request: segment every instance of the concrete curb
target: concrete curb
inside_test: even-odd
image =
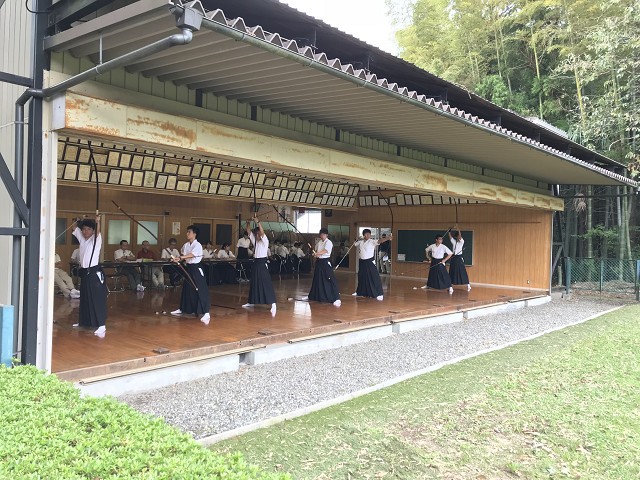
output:
[[[396,384],[401,382],[471,358],[496,351],[543,336],[547,334],[581,324],[620,309],[623,305],[593,315],[581,320],[559,327],[551,329],[497,346],[481,350],[449,360],[397,377],[367,388],[331,399],[327,400],[258,422],[195,440],[201,445],[205,447],[258,429],[270,426],[333,406]]]

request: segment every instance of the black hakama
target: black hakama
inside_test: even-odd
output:
[[[280,257],[276,255],[272,255],[269,261],[266,265],[268,269],[270,274],[279,274],[280,272],[280,265],[281,261]],[[254,267],[255,269],[255,264]]]
[[[282,258],[282,262],[281,266],[280,273],[292,273],[293,270],[292,255],[286,255],[288,256]]]
[[[316,260],[314,274],[311,289],[308,296],[309,300],[325,303],[332,303],[340,299],[340,294],[337,282],[329,258],[317,258]]]
[[[447,289],[452,286],[450,277],[445,266],[441,264],[443,259],[441,257],[440,259],[432,258],[431,265],[428,276],[427,287],[435,289]]]
[[[231,262],[219,262],[216,266],[219,270],[219,274],[221,283],[230,284],[235,284],[239,283],[237,279],[236,270]]]
[[[305,256],[300,259],[299,268],[299,272],[302,273],[310,273],[312,268],[311,260],[310,258]]]
[[[453,255],[450,260],[449,274],[452,285],[469,285],[469,280],[464,261],[463,257],[460,255]]]
[[[80,293],[79,326],[97,328],[105,325],[107,314],[107,299],[108,289],[106,283],[106,278],[100,266],[96,266],[89,268],[79,268],[80,281]]]
[[[249,279],[251,274],[252,265],[251,262],[247,262],[246,260],[252,258],[249,254],[249,249],[245,247],[238,247],[237,258],[238,262],[236,262],[236,269],[240,272],[244,271],[244,278]]]
[[[267,262],[267,258],[255,258],[251,274],[248,301],[249,304],[266,304],[270,305],[277,302]]]
[[[209,313],[211,308],[208,286],[204,274],[204,266],[199,263],[194,264],[186,264],[185,269],[199,290],[195,291],[190,281],[185,278],[183,282],[180,305],[180,309],[183,314],[202,314]]]
[[[358,284],[356,292],[358,296],[374,298],[383,295],[383,289],[381,280],[373,257],[368,259],[359,259]]]

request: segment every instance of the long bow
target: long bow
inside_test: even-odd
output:
[[[253,199],[253,216],[255,217],[257,214],[258,209],[257,207],[256,190],[256,186],[255,179],[253,173],[253,169],[251,166],[249,169],[251,181],[252,181]],[[255,224],[254,227],[255,229]]]
[[[271,205],[276,212],[280,218],[281,218],[288,224],[304,239],[306,244],[308,245],[312,252],[314,249],[311,245],[306,236],[299,231],[278,209],[275,205]]]
[[[390,204],[389,198],[382,195],[380,187],[378,187],[380,197],[385,200],[385,202],[390,212],[391,218],[391,237],[393,236],[394,228],[394,217],[393,210]],[[389,248],[388,254],[390,259],[392,257],[392,253],[390,249]],[[388,291],[389,293],[391,286],[391,282],[389,282]]]
[[[92,150],[91,141],[88,141],[89,158],[94,171],[95,176],[96,190],[96,201],[95,208],[96,222],[98,221],[99,209],[99,182],[97,165]],[[90,268],[95,251],[97,240],[98,225],[96,225],[94,232],[94,239],[88,267]]]
[[[112,202],[118,210],[138,225],[143,228],[159,243],[158,237],[152,232],[143,224],[130,215],[119,206],[116,202],[112,200]],[[176,264],[180,269],[183,273],[185,278],[189,281],[190,285],[194,288],[195,291],[198,291],[198,288],[191,276],[180,262],[176,262]]]
[[[379,192],[378,192],[380,199],[384,199],[385,203],[388,208],[390,212],[391,220],[391,234],[393,234],[394,226],[394,219],[393,210],[391,206],[390,205],[389,198],[386,197],[382,195],[380,187],[378,187]]]

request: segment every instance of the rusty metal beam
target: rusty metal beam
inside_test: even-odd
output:
[[[546,194],[529,192],[510,187],[494,185],[484,181],[458,177],[454,175],[365,156],[344,151],[294,141],[279,137],[205,121],[190,117],[180,117],[132,105],[127,105],[104,99],[92,98],[68,92],[63,110],[57,112],[60,117],[56,125],[74,134],[125,139],[128,143],[135,142],[157,145],[161,148],[184,151],[204,157],[208,156],[267,168],[283,169],[308,175],[351,180],[355,182],[381,185],[387,188],[406,189],[428,192],[435,192],[498,203],[539,208],[547,210],[564,209],[563,202]]]

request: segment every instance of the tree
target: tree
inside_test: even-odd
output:
[[[640,67],[640,0],[417,0],[409,7],[411,22],[397,34],[402,56],[421,67],[454,83],[460,84],[499,105],[525,115],[534,114],[569,133],[570,138],[628,165],[632,173],[640,172],[640,160],[638,134],[640,130],[640,83],[637,78]],[[580,249],[572,242],[571,249],[574,253],[586,246],[586,255],[592,255],[594,239],[602,239],[595,232],[593,224],[616,229],[617,246],[616,257],[627,257],[631,254],[629,221],[633,216],[636,201],[629,201],[628,188],[612,187],[583,190],[579,185],[567,189],[572,194],[586,194],[582,201],[584,212],[567,211],[564,216],[567,223],[565,230],[573,235],[582,231]],[[591,198],[593,193],[622,196],[615,197]],[[615,237],[609,236],[598,245]]]

